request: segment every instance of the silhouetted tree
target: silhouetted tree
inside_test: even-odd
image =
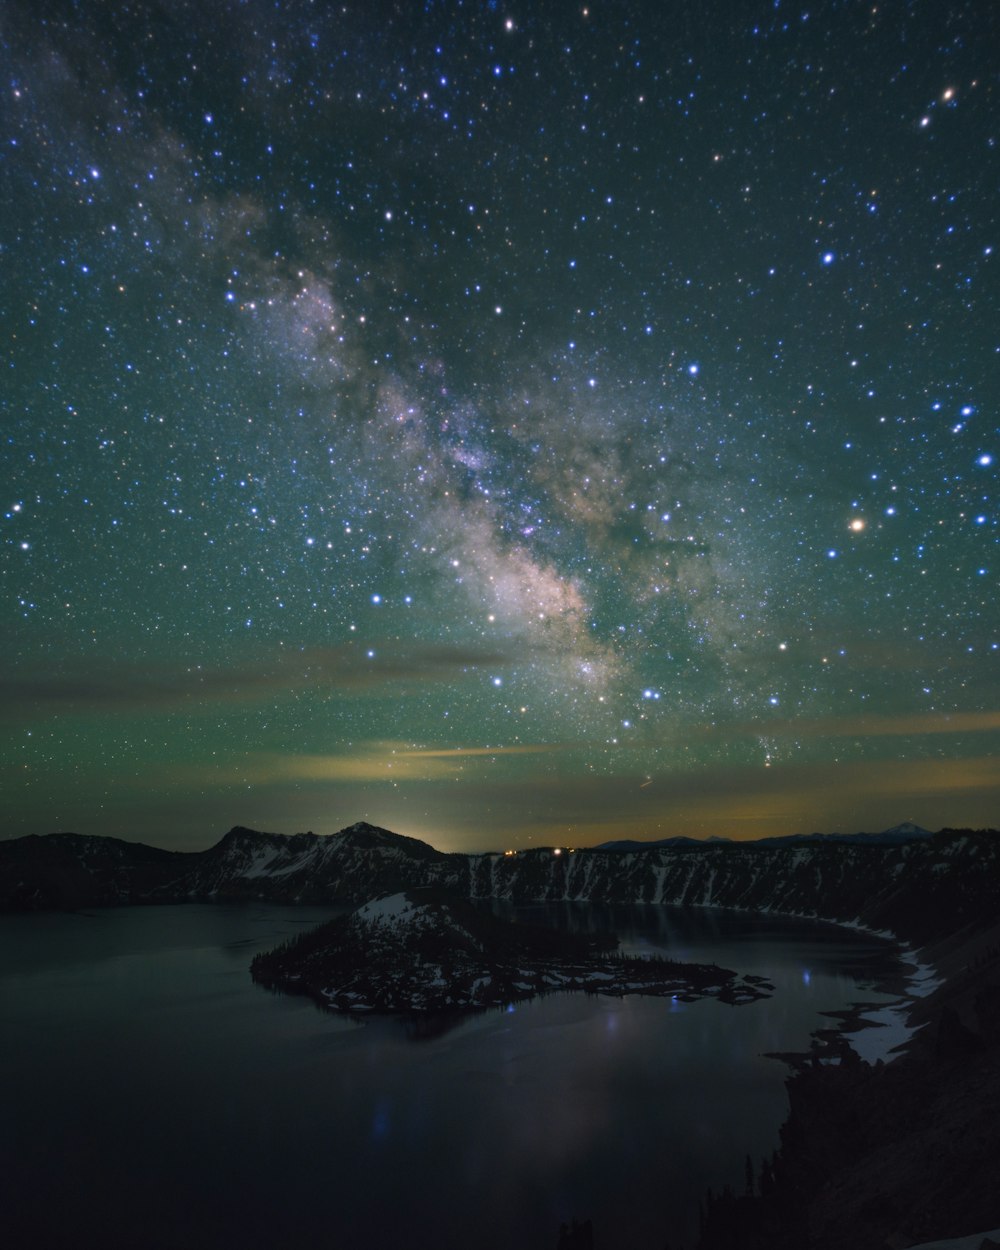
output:
[[[773,1193],[774,1187],[774,1175],[771,1163],[766,1159],[762,1159],[759,1181],[759,1191],[762,1198],[767,1198]]]
[[[560,1225],[557,1250],[594,1250],[593,1232],[592,1223],[590,1219],[580,1223],[574,1218],[569,1226],[565,1224]]]

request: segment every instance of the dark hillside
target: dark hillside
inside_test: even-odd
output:
[[[710,1204],[699,1250],[896,1250],[934,1240],[966,1235],[1000,1227],[1000,923],[954,935],[930,953],[948,978],[938,991],[917,1005],[912,1019],[923,1024],[906,1052],[889,1063],[807,1064],[788,1079],[790,1114],[782,1130],[781,1149],[773,1160],[760,1161],[755,1196],[716,1195]]]

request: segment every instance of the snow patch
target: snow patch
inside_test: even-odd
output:
[[[241,874],[244,878],[251,879],[270,875],[270,865],[278,856],[279,852],[277,848],[271,847],[262,847],[254,852],[249,865]]]
[[[865,1010],[860,1019],[880,1027],[868,1028],[846,1035],[851,1047],[862,1059],[873,1065],[880,1059],[887,1063],[894,1057],[891,1053],[894,1049],[908,1042],[916,1032],[916,1028],[909,1025],[906,1018],[911,1004],[906,1001],[872,1010]]]
[[[368,902],[357,910],[356,915],[361,919],[372,922],[379,922],[399,918],[413,912],[413,904],[403,892]]]
[[[915,971],[907,981],[907,992],[912,996],[918,998],[927,997],[944,983],[943,978],[938,976],[935,968],[930,965],[917,963]]]
[[[1000,1227],[987,1231],[971,1235],[928,1242],[912,1247],[911,1250],[978,1250],[985,1240],[1000,1241]]]

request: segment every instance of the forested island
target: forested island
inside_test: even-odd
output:
[[[254,959],[250,971],[255,981],[272,989],[309,995],[326,1008],[353,1013],[450,1014],[503,1006],[553,991],[666,996],[689,1002],[708,995],[731,1005],[750,1004],[774,988],[760,977],[743,977],[714,965],[682,963],[670,959],[626,956],[618,952],[618,939],[612,934],[579,934],[507,921],[439,889],[415,889],[372,901]]]

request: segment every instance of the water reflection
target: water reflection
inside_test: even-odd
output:
[[[694,1239],[698,1198],[708,1186],[741,1185],[745,1155],[769,1155],[785,1111],[784,1070],[761,1053],[801,1048],[823,1017],[859,995],[854,973],[886,955],[883,945],[842,931],[729,913],[559,904],[543,912],[561,924],[611,927],[630,951],[654,951],[773,977],[775,997],[744,1008],[639,997],[615,999],[563,993],[461,1020],[457,1027],[346,1018],[315,1011],[310,1000],[262,993],[246,972],[252,954],[330,916],[330,909],[204,906],[127,909],[92,916],[0,917],[0,1032],[9,1073],[0,1137],[5,1173],[4,1220],[12,1244],[147,1245],[150,1213],[156,1211],[161,1244],[198,1249],[232,1244],[247,1250],[405,1244],[412,1249],[554,1250],[559,1224],[590,1216],[600,1250],[637,1250]]]

